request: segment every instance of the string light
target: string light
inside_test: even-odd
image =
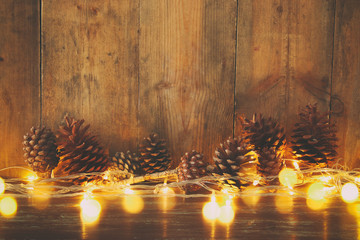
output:
[[[203,208],[202,211],[204,217],[208,220],[213,220],[217,219],[220,215],[220,208],[217,202],[216,203],[216,198],[214,192],[211,196],[211,198],[210,202],[206,203]]]
[[[309,188],[308,189],[308,197],[313,200],[320,200],[324,199],[325,195],[326,194],[324,190],[325,186],[321,183],[320,182],[316,182],[312,184],[311,184]]]
[[[285,168],[281,170],[279,174],[279,179],[280,183],[284,186],[286,186],[292,189],[297,182],[298,180],[296,172],[292,169],[288,168]]]
[[[341,192],[341,196],[344,201],[348,203],[350,203],[354,202],[358,199],[359,195],[359,191],[356,185],[352,183],[346,183],[346,184],[342,186]]]
[[[226,204],[220,208],[220,214],[218,218],[221,223],[227,224],[232,222],[235,216],[234,210],[233,209],[231,205],[231,200],[229,199],[230,200],[226,200]]]
[[[10,217],[14,216],[17,210],[17,204],[16,200],[12,197],[4,197],[0,202],[0,211],[2,215],[6,217]]]

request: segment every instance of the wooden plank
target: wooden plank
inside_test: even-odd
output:
[[[0,0],[0,102],[0,169],[9,166],[24,166],[22,145],[23,135],[29,130],[31,126],[40,124],[40,100],[39,53],[39,5],[37,0],[22,1],[10,0]],[[1,176],[5,175],[5,172],[0,172]]]
[[[319,111],[330,111],[330,101],[331,79],[333,47],[334,21],[335,1],[313,1],[301,0],[299,1],[289,1],[290,22],[289,35],[289,85],[287,89],[288,93],[287,110],[287,125],[288,134],[293,129],[294,123],[298,121],[298,116],[299,108],[303,108],[310,103],[318,103]]]
[[[45,124],[56,130],[66,113],[77,118],[84,118],[91,126],[90,130],[99,136],[104,145],[109,147],[111,155],[116,151],[135,150],[137,141],[138,59],[139,1],[130,0],[122,1],[98,0],[78,1],[74,2],[70,0],[62,1],[49,0],[43,2],[42,20],[43,48],[43,76],[44,88],[43,119]]]
[[[257,0],[255,1],[249,0],[238,1],[237,47],[235,99],[236,103],[236,114],[243,115],[250,118],[254,113],[261,113],[266,116],[271,116],[279,120],[282,124],[286,123],[286,89],[289,81],[288,76],[288,27],[289,14],[288,9],[288,1],[279,1],[275,0],[267,1]],[[236,124],[235,134],[239,134],[240,126]]]
[[[290,137],[292,128],[297,119],[298,109],[309,103],[318,102],[321,110],[328,111],[330,98],[330,81],[332,58],[333,30],[334,1],[283,1],[273,0],[271,1],[239,1],[238,14],[238,32],[236,94],[236,113],[250,117],[256,112],[277,118],[286,128],[288,137]],[[239,126],[235,131],[239,133]]]
[[[233,121],[233,98],[236,8],[236,1],[208,1],[202,0],[197,1],[187,0],[183,1],[163,0],[147,0],[141,2],[140,13],[140,28],[141,32],[140,41],[140,94],[139,123],[140,133],[144,136],[153,131],[158,132],[160,136],[168,140],[173,159],[173,166],[177,165],[182,154],[193,149],[204,153],[206,161],[211,162],[215,147],[228,136],[232,135]]]
[[[359,112],[360,98],[359,92],[360,86],[360,49],[359,45],[360,35],[360,2],[356,0],[347,0],[345,1],[336,1],[335,34],[333,71],[331,111],[333,111],[332,118],[338,125],[339,149],[340,157],[343,157],[345,163],[350,167],[360,167],[360,110]]]

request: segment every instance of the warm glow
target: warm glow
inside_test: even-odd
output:
[[[343,185],[341,192],[342,199],[346,202],[348,203],[352,203],[352,202],[356,201],[359,196],[359,191],[356,185],[352,183],[345,183],[347,184]]]
[[[320,179],[322,182],[326,183],[330,182],[331,178],[332,180],[331,176],[321,176]]]
[[[0,202],[0,210],[2,214],[6,217],[10,217],[12,216],[16,213],[17,209],[17,204],[16,200],[12,197],[4,197]]]
[[[93,223],[97,220],[98,220],[101,210],[101,206],[99,202],[97,200],[89,198],[86,195],[83,200],[82,200],[80,204],[81,210],[81,214],[82,220],[86,223]]]
[[[4,180],[0,177],[0,196],[5,190],[5,184]]]
[[[296,184],[298,180],[296,172],[292,169],[288,168],[285,168],[281,170],[279,174],[279,180],[282,185],[291,188]]]
[[[279,213],[286,214],[292,212],[293,208],[293,198],[288,196],[276,196],[275,200],[275,204],[277,209]]]
[[[211,197],[211,201],[206,203],[203,208],[202,211],[204,217],[208,220],[213,220],[217,219],[220,215],[220,208],[216,200],[214,193]]]
[[[257,186],[259,184],[259,180],[255,180],[253,183],[254,186]]]
[[[30,182],[32,182],[38,179],[38,175],[37,177],[36,173],[29,173],[28,175],[27,173],[26,179]]]
[[[131,195],[126,195],[123,200],[123,206],[125,210],[126,211],[130,213],[135,214],[139,213],[143,210],[144,206],[144,202],[142,198],[134,194],[129,194]]]
[[[318,182],[311,184],[309,188],[308,189],[308,197],[313,200],[320,200],[324,199],[326,194],[325,187],[322,183]]]
[[[172,188],[166,187],[164,187],[160,189],[159,194],[171,195],[175,194],[174,190],[170,189]]]
[[[221,207],[220,210],[220,214],[218,218],[220,222],[225,223],[223,224],[231,223],[233,220],[235,216],[235,214],[233,208],[231,206],[231,200],[227,200],[226,203],[226,205]]]
[[[243,193],[242,197],[241,198],[246,205],[250,207],[256,207],[257,204],[260,198],[261,191],[254,187],[248,187]]]
[[[315,200],[311,199],[307,199],[307,201],[306,202],[308,207],[313,210],[318,210],[322,209],[326,207],[327,200],[325,199]]]
[[[50,193],[49,189],[45,188],[41,188],[37,187],[30,192],[31,197],[30,199],[32,206],[40,210],[44,209],[49,205],[50,197]]]
[[[128,186],[124,189],[124,193],[130,195],[135,193],[134,190],[133,190]]]
[[[295,161],[294,160],[293,164],[296,170],[300,171],[300,168],[297,162]]]

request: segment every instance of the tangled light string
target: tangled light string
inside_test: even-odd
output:
[[[135,177],[131,176],[130,178],[122,180],[115,179],[114,176],[125,173],[118,171],[108,171],[104,173],[84,173],[63,177],[36,180],[32,179],[14,178],[6,179],[5,184],[6,193],[10,193],[17,197],[28,197],[38,193],[29,190],[38,189],[40,193],[45,192],[49,194],[49,197],[56,198],[78,196],[82,196],[84,192],[91,190],[94,195],[109,196],[124,196],[125,194],[123,190],[129,186],[143,197],[157,197],[164,186],[164,178],[170,181],[166,184],[166,188],[181,189],[190,184],[198,185],[210,193],[219,194],[227,188],[218,183],[227,180],[238,180],[245,186],[239,191],[226,190],[234,196],[270,196],[287,194],[296,197],[308,198],[309,194],[304,190],[304,186],[314,183],[321,183],[325,189],[316,189],[313,191],[323,191],[326,198],[338,197],[342,195],[343,186],[347,183],[352,183],[344,190],[356,192],[353,186],[360,186],[360,171],[356,169],[349,171],[338,163],[334,164],[332,168],[326,168],[312,167],[302,170],[295,163],[293,159],[286,159],[286,166],[296,165],[294,170],[296,174],[297,180],[294,186],[270,185],[264,184],[280,177],[278,176],[261,177],[257,174],[251,173],[237,177],[222,177],[208,176],[193,180],[189,180],[181,182],[176,182],[175,178],[171,180],[177,169],[158,173]],[[83,186],[79,185],[66,184],[73,180],[85,176],[98,176],[107,181],[107,184],[99,184],[88,183]],[[174,193],[175,196],[188,198],[210,196],[206,192],[186,195],[181,192]],[[34,172],[26,168],[20,167],[8,167],[0,170],[0,172],[9,169],[24,169],[29,172],[35,174]],[[257,191],[246,191],[250,186],[255,187]]]

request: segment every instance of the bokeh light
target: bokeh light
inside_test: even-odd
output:
[[[220,215],[220,208],[217,202],[216,201],[215,195],[212,195],[211,197],[211,201],[206,203],[203,208],[202,211],[204,217],[208,220],[213,220],[217,219]]]
[[[325,187],[322,183],[318,182],[311,184],[309,188],[308,189],[308,197],[313,200],[320,200],[324,199],[326,194]]]
[[[323,198],[324,199],[316,200],[308,198],[306,201],[307,206],[311,209],[314,210],[319,210],[324,209],[327,205],[328,200]]]
[[[344,201],[348,203],[350,203],[354,202],[358,199],[359,195],[359,191],[357,186],[355,184],[351,183],[347,183],[342,187],[341,192],[341,196]]]
[[[290,188],[293,188],[294,185],[297,184],[298,178],[296,173],[293,169],[287,168],[285,168],[281,170],[279,174],[279,179],[280,183],[284,186],[286,186]]]
[[[100,215],[101,209],[101,204],[96,200],[85,197],[81,202],[80,204],[81,210],[81,217],[83,222],[91,224],[97,221]]]
[[[4,197],[0,202],[0,210],[3,216],[4,215],[6,217],[10,217],[14,216],[17,210],[17,204],[16,200],[12,197]]]
[[[140,213],[143,209],[144,207],[144,203],[143,199],[135,194],[131,194],[124,196],[123,202],[123,206],[126,212],[134,214]]]
[[[235,214],[233,208],[231,206],[231,202],[232,201],[228,200],[226,201],[226,205],[221,207],[220,210],[220,214],[218,218],[221,223],[227,224],[232,222],[235,216]]]

